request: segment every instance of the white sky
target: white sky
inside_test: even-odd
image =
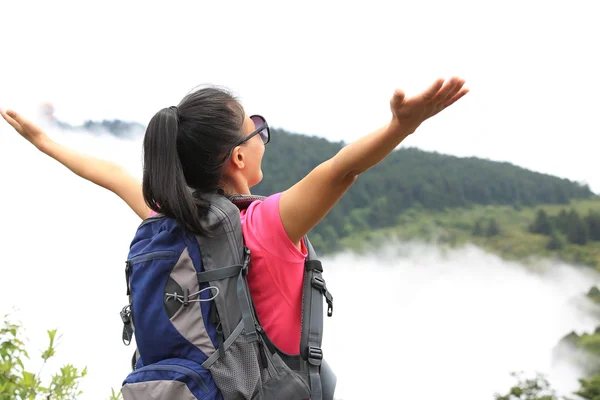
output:
[[[600,34],[598,1],[507,1],[494,3],[481,1],[372,1],[356,3],[337,1],[166,2],[132,1],[3,1],[0,13],[0,36],[3,42],[0,64],[0,106],[29,112],[42,101],[53,102],[58,116],[76,124],[85,119],[121,118],[146,123],[159,108],[175,104],[194,85],[210,82],[229,86],[239,94],[248,111],[264,114],[273,126],[335,140],[351,141],[385,123],[389,117],[388,100],[396,86],[411,92],[423,89],[438,76],[447,77],[456,74],[466,79],[471,94],[424,126],[404,144],[461,156],[475,156],[513,162],[525,167],[589,183],[596,192],[600,192],[600,177],[594,156],[598,148],[600,92],[598,45]],[[1,123],[0,143],[9,128]]]

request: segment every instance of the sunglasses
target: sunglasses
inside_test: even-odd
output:
[[[236,144],[238,146],[246,142],[256,135],[260,135],[262,141],[265,146],[270,140],[270,129],[264,117],[257,115],[253,115],[249,117],[254,123],[256,129],[252,133]]]

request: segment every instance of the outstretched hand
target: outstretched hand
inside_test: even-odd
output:
[[[48,138],[42,129],[31,122],[14,111],[10,110],[5,111],[0,109],[0,113],[5,120],[22,136],[39,149]]]
[[[415,131],[421,123],[448,107],[468,93],[468,89],[463,87],[465,82],[463,79],[454,77],[446,82],[441,78],[435,81],[428,89],[417,95],[410,97],[405,97],[404,91],[397,89],[390,101],[390,105],[393,116],[393,122],[398,124],[403,130],[407,130],[409,134]]]

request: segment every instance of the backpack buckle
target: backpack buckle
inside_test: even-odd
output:
[[[320,366],[322,362],[323,356],[322,348],[314,346],[309,346],[308,349],[308,354],[307,361],[312,365],[316,366]]]
[[[332,316],[333,312],[333,297],[329,291],[327,290],[325,290],[325,296],[328,307],[327,312],[327,316],[330,317]]]
[[[323,291],[325,289],[326,285],[324,279],[315,275],[315,276],[312,277],[312,283],[311,281],[312,286],[319,290]]]
[[[324,296],[326,300],[328,306],[327,311],[327,317],[331,317],[333,313],[333,297],[327,289],[325,281],[321,276],[313,275],[311,282],[312,286],[321,292]]]

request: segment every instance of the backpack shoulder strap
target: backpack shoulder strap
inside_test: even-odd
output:
[[[268,197],[257,195],[246,195],[236,194],[229,197],[227,199],[237,206],[241,210],[245,210],[253,202],[259,200],[264,200]]]
[[[300,350],[302,358],[308,362],[309,368],[309,375],[312,400],[321,400],[323,396],[320,373],[320,367],[323,361],[323,353],[321,348],[323,333],[323,296],[328,304],[327,313],[328,317],[331,317],[333,312],[333,298],[326,286],[325,281],[322,276],[323,269],[321,263],[318,259],[310,241],[305,236],[304,240],[308,251],[308,256],[305,262],[305,268],[303,290],[302,319],[302,324]]]

